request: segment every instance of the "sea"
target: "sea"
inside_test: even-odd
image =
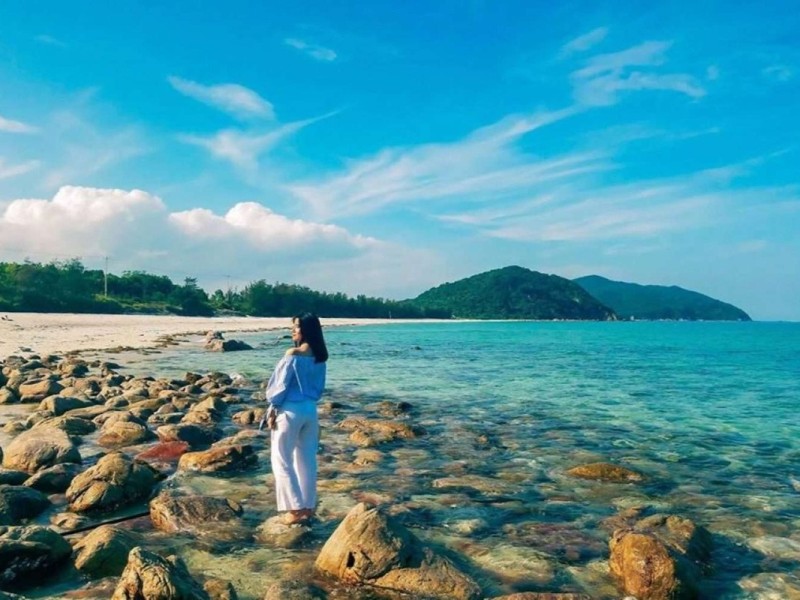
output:
[[[320,514],[342,514],[360,498],[378,498],[397,507],[404,523],[424,541],[457,557],[478,576],[487,596],[518,591],[582,592],[599,599],[622,598],[607,574],[609,523],[624,510],[678,515],[710,530],[714,543],[711,564],[701,578],[701,598],[781,600],[800,596],[800,322],[568,322],[505,321],[399,322],[382,325],[326,327],[325,334],[330,354],[326,400],[357,408],[385,401],[411,405],[409,417],[422,433],[418,438],[382,449],[388,457],[365,476],[326,464],[325,452],[342,454],[344,448],[323,430],[320,454],[321,465]],[[180,378],[186,372],[222,371],[251,383],[254,397],[289,343],[288,330],[227,335],[250,343],[256,350],[221,354],[204,351],[198,339],[188,339],[175,348],[124,359],[127,373]],[[190,567],[227,572],[243,568],[279,568],[305,552],[311,561],[324,539],[304,549],[254,555],[252,545],[228,551],[229,561],[217,555],[199,559],[197,547],[185,552]],[[571,467],[600,461],[621,465],[642,474],[642,482],[611,483],[577,479],[566,474]],[[271,503],[267,460],[258,475],[238,481]],[[185,486],[206,493],[221,489],[212,477]],[[248,597],[247,583],[241,583],[240,597]]]

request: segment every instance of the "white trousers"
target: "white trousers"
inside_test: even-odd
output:
[[[316,402],[290,402],[283,405],[278,411],[276,426],[271,432],[271,464],[275,482],[277,507],[279,511],[307,509],[314,509],[316,505],[317,485],[317,452],[319,441],[319,428]]]

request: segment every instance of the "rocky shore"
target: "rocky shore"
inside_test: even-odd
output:
[[[655,514],[644,507],[627,507],[601,525],[601,533],[563,532],[541,520],[524,518],[537,509],[515,495],[514,469],[489,475],[474,474],[464,460],[454,460],[446,472],[427,469],[438,445],[426,432],[425,420],[410,403],[360,403],[353,397],[330,398],[321,406],[320,503],[317,518],[308,525],[287,525],[274,511],[267,435],[257,427],[264,410],[258,384],[232,379],[224,373],[188,373],[176,379],[131,376],[115,362],[28,353],[6,357],[0,365],[0,408],[27,406],[4,418],[0,459],[0,598],[41,597],[44,588],[63,598],[173,598],[216,599],[401,598],[527,600],[567,600],[633,597],[644,599],[701,597],[703,575],[711,568],[711,534],[680,515]],[[574,466],[564,477],[606,485],[637,485],[646,477],[621,465],[594,463]],[[476,462],[498,442],[478,433],[473,434]],[[473,508],[489,505],[497,509],[499,519],[489,523]],[[486,533],[502,536],[508,543],[484,545]],[[455,516],[442,519],[439,515],[449,509]]]

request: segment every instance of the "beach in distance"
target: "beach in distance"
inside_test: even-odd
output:
[[[196,333],[202,335],[208,331],[235,332],[247,332],[277,330],[288,328],[289,317],[187,317],[171,315],[131,315],[28,313],[4,313],[0,321],[0,358],[15,353],[25,348],[41,353],[53,353],[88,350],[100,350],[120,347],[143,348],[156,346],[162,336]],[[379,319],[322,318],[323,325],[332,326],[359,324],[380,324],[388,321]]]

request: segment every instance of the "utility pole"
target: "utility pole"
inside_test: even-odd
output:
[[[108,297],[108,255],[103,258],[105,259],[104,276],[104,298],[107,299]]]

